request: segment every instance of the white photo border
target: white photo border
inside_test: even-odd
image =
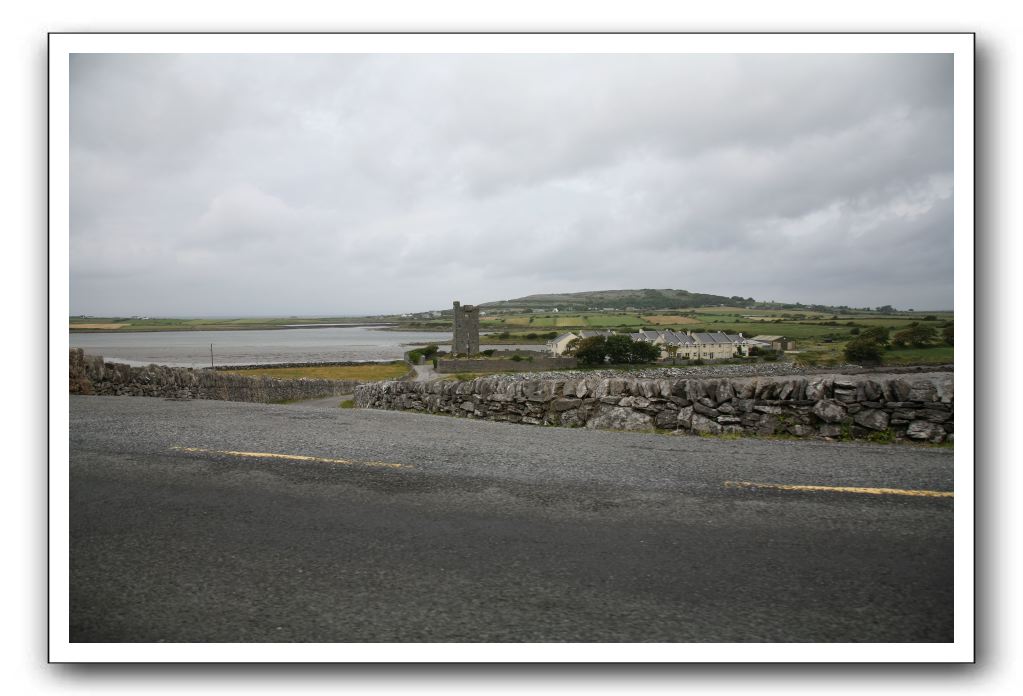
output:
[[[974,346],[971,340],[956,345],[957,422],[954,461],[955,512],[954,523],[954,642],[946,643],[731,644],[649,643],[521,644],[215,643],[177,644],[71,643],[69,635],[69,441],[69,395],[64,388],[67,366],[69,299],[69,58],[72,53],[784,53],[942,53],[954,55],[954,311],[962,326],[974,327],[974,117],[974,37],[973,33],[479,33],[54,33],[49,36],[48,88],[49,226],[49,627],[50,662],[187,663],[736,663],[964,663],[974,662],[975,602],[974,497]]]

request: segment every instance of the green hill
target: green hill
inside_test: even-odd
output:
[[[497,309],[548,309],[556,307],[561,311],[579,311],[609,309],[621,310],[629,308],[649,310],[662,309],[688,308],[723,305],[750,305],[754,303],[754,299],[737,296],[730,297],[671,289],[628,289],[626,290],[609,290],[569,293],[539,294],[508,300],[484,303],[480,306]]]

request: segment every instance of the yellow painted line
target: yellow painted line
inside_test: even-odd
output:
[[[731,488],[763,488],[777,490],[800,491],[814,491],[879,495],[894,495],[924,497],[954,497],[954,491],[942,491],[886,488],[856,487],[843,487],[812,485],[801,485],[765,483],[742,481],[725,481],[723,486]]]
[[[281,459],[295,461],[304,461],[348,465],[357,465],[392,468],[412,468],[408,465],[375,461],[363,461],[335,458],[327,458],[303,455],[273,453],[217,450],[189,447],[173,446],[173,450],[192,453],[216,454],[240,457]]]

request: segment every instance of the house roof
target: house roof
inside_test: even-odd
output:
[[[696,333],[692,335],[699,343],[708,344],[732,344],[733,342],[727,335],[722,332],[716,332],[714,333]]]
[[[778,335],[758,335],[753,337],[754,340],[769,342],[772,342],[785,339],[785,337]]]
[[[692,337],[684,333],[680,332],[667,331],[664,336],[665,342],[670,345],[691,345],[696,343],[696,340]]]
[[[599,336],[609,336],[614,335],[612,331],[608,330],[583,330],[579,332],[579,336],[583,338],[587,338]]]
[[[575,334],[571,332],[567,332],[569,333],[562,334],[558,336],[554,339],[552,339],[551,343],[556,343],[560,342],[565,339],[570,337],[572,338],[576,338]]]

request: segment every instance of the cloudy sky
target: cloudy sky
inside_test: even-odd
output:
[[[98,315],[332,315],[416,311],[550,292],[630,288],[671,288],[780,301],[926,309],[951,308],[953,300],[952,58],[936,55],[82,55],[71,59],[71,313]]]

